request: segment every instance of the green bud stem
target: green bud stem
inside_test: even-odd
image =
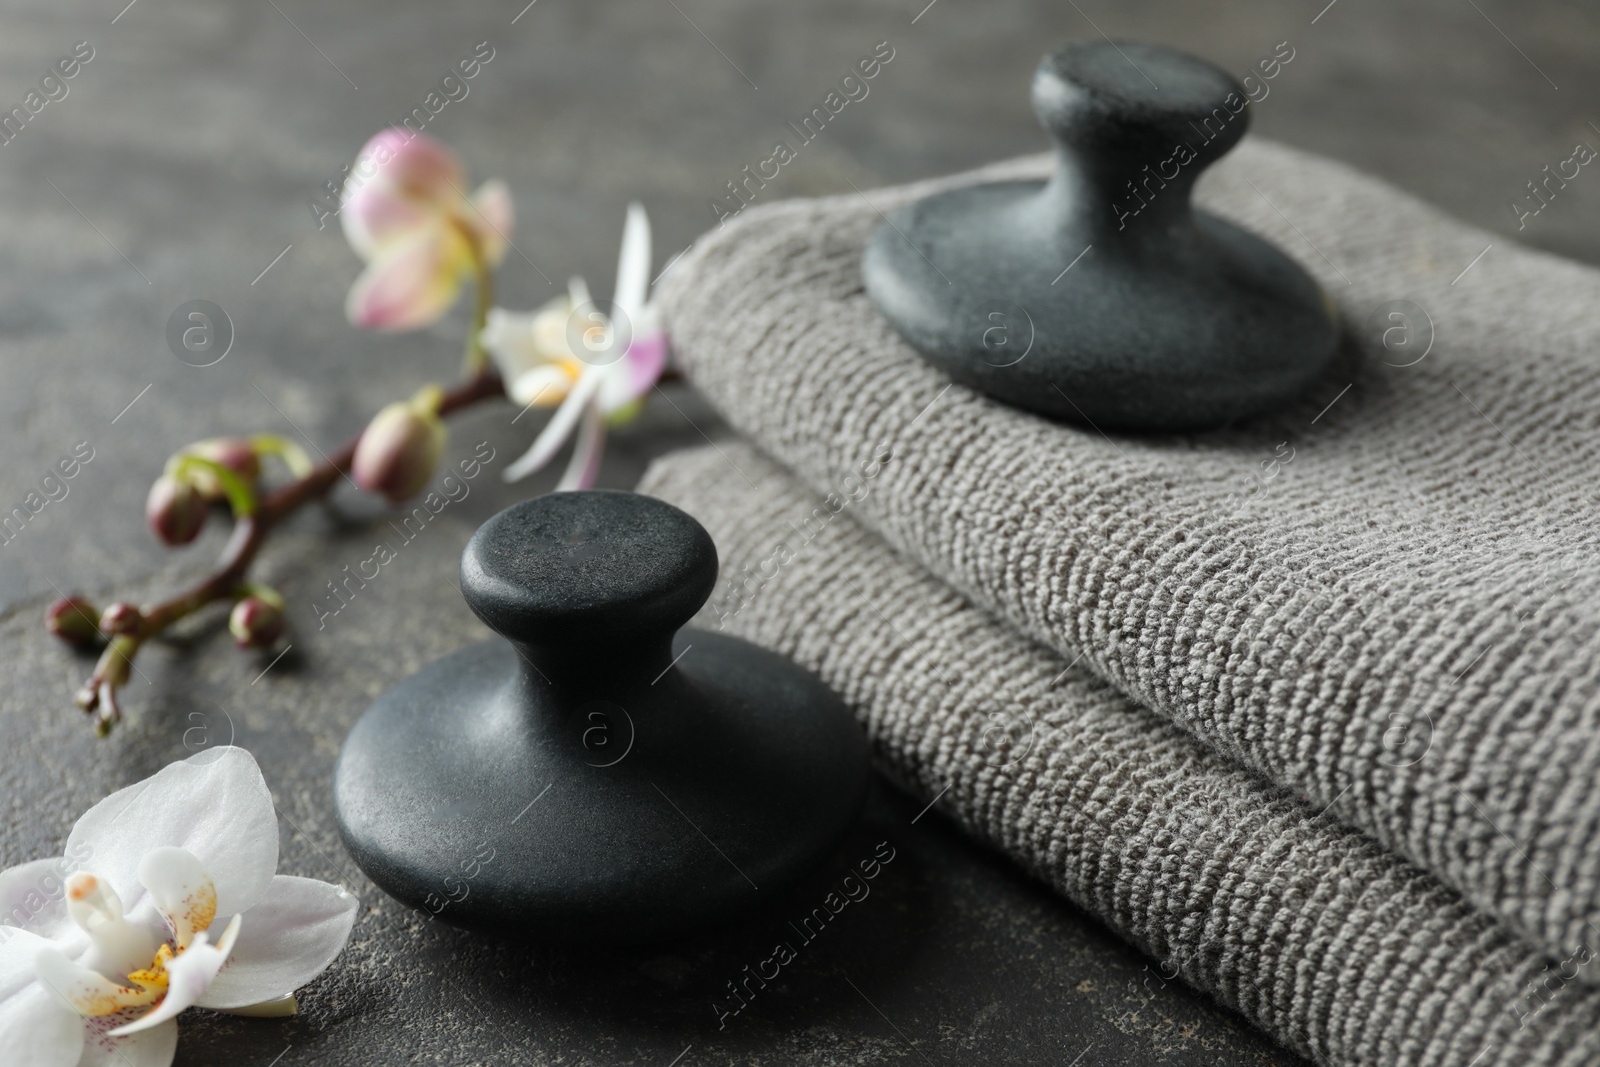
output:
[[[280,458],[294,478],[305,478],[312,470],[314,465],[309,456],[299,444],[291,439],[277,434],[258,434],[249,438],[250,445],[261,456],[274,455]]]
[[[254,597],[281,611],[285,609],[286,603],[282,595],[275,589],[266,585],[246,582],[239,585],[235,591],[235,599],[242,599],[246,597]]]
[[[167,474],[182,480],[186,473],[197,468],[205,470],[217,479],[226,495],[235,519],[247,518],[256,512],[257,504],[255,489],[230,467],[212,460],[179,452],[168,464]]]

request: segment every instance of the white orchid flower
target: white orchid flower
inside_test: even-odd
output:
[[[498,368],[511,398],[525,407],[558,407],[529,450],[505,469],[504,479],[514,482],[544,467],[576,430],[578,439],[557,491],[589,488],[598,473],[606,428],[632,420],[667,365],[667,344],[655,307],[647,302],[652,239],[646,210],[637,202],[628,208],[610,314],[602,313],[593,303],[583,278],[571,278],[568,292],[531,313],[515,313],[496,308],[490,311],[480,339]]]
[[[0,1060],[36,1067],[169,1067],[178,1042],[176,1016],[189,1005],[246,1015],[288,1015],[297,1010],[293,991],[322,972],[345,946],[354,921],[358,901],[337,885],[277,874],[278,824],[271,796],[254,758],[242,748],[224,747],[199,753],[103,800],[78,819],[61,858],[30,861],[0,874]]]

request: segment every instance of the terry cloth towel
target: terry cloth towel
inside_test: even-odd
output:
[[[716,542],[724,575],[747,576],[742,610],[726,617],[709,604],[698,620],[790,655],[834,686],[865,725],[881,768],[1149,952],[1304,1056],[1338,1067],[1590,1067],[1600,1059],[1600,989],[1570,980],[1579,963],[1549,961],[1435,879],[1220,755],[1165,718],[1132,702],[1092,673],[996,621],[853,521],[855,504],[834,515],[810,492],[745,443],[729,442],[659,459],[639,488],[684,508],[706,525]]]
[[[1425,869],[1557,959],[1599,952],[1600,890],[1600,577],[1593,520],[1600,481],[1600,273],[1474,229],[1343,165],[1249,139],[1201,180],[1199,204],[1278,243],[1315,275],[1337,306],[1347,334],[1344,363],[1289,409],[1221,432],[1165,437],[1110,436],[1006,407],[950,381],[922,361],[875,312],[860,281],[861,248],[887,212],[952,180],[751,209],[701,240],[662,283],[670,337],[691,378],[731,424],[819,492],[847,493],[861,466],[885,446],[894,456],[852,513],[898,550],[1023,633],[1088,666],[1127,695]],[[963,176],[955,182],[1048,173],[1042,156]],[[1600,982],[1600,966],[1588,966],[1577,980]]]

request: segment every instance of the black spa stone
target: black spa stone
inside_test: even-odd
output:
[[[877,308],[914,349],[956,381],[1002,401],[1050,417],[1109,430],[1165,432],[1210,429],[1287,404],[1318,377],[1336,352],[1337,330],[1330,304],[1315,282],[1281,251],[1238,227],[1190,207],[1194,179],[1241,138],[1250,118],[1245,89],[1228,74],[1198,58],[1160,47],[1101,41],[1071,45],[1043,59],[1032,82],[1033,107],[1057,145],[1057,170],[1050,180],[969,186],[929,197],[893,212],[870,240],[863,259],[864,282]]]
[[[682,627],[709,596],[717,576],[717,554],[707,531],[683,511],[653,498],[619,491],[550,494],[511,507],[481,526],[464,551],[460,577],[468,605],[502,636],[443,658],[387,692],[361,718],[345,743],[334,777],[335,810],[345,842],[360,867],[387,893],[442,921],[499,935],[590,944],[662,942],[732,918],[790,886],[827,855],[861,810],[869,774],[865,736],[836,696],[811,674],[779,655],[717,633]]]

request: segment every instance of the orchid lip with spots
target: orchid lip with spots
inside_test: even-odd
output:
[[[254,758],[245,749],[226,747],[200,753],[106,798],[77,820],[64,854],[86,862],[62,881],[68,860],[41,859],[0,871],[0,920],[8,924],[0,941],[0,1047],[32,1067],[169,1067],[177,1047],[177,1016],[190,1005],[243,1015],[287,1015],[297,1011],[294,991],[321,973],[344,948],[355,920],[357,900],[342,888],[322,881],[277,874],[278,826],[271,796]],[[41,884],[61,891],[41,894]]]
[[[640,203],[629,204],[610,313],[601,312],[593,303],[583,278],[570,279],[568,292],[530,313],[516,313],[497,308],[490,310],[481,340],[504,380],[508,396],[525,407],[557,407],[528,452],[508,466],[503,475],[508,482],[518,480],[544,467],[575,431],[578,438],[557,491],[592,487],[598,474],[606,429],[629,422],[665,370],[668,356],[667,342],[656,307],[647,301],[652,238],[647,214]]]

